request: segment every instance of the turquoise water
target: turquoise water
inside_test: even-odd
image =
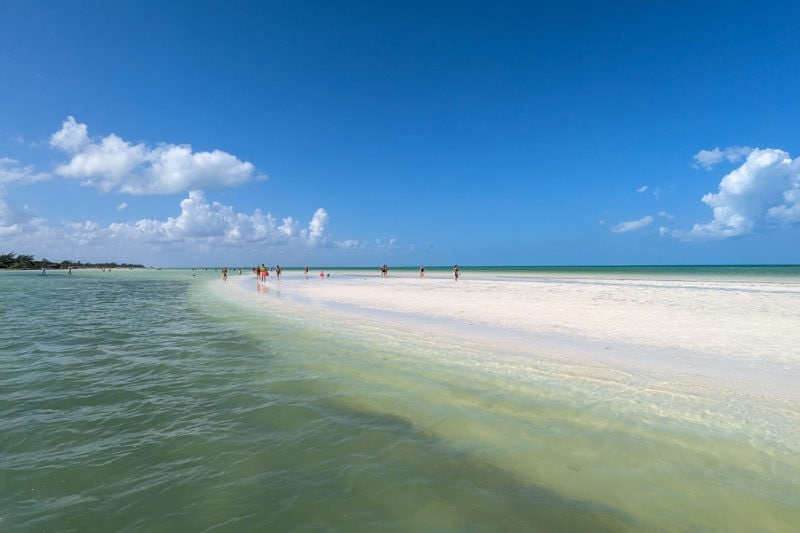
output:
[[[800,281],[800,265],[645,265],[641,266],[473,266],[461,267],[462,275],[481,275],[481,274],[540,277],[549,275],[562,277],[583,276],[623,278],[631,277],[638,278],[686,279],[699,278],[752,280],[756,279],[791,280]],[[426,275],[452,275],[453,266],[425,266]],[[418,272],[419,267],[390,267],[390,273],[410,274]],[[332,269],[343,274],[365,272],[362,267]],[[376,268],[366,271],[378,275],[380,270]]]
[[[192,531],[304,530],[633,531],[643,530],[792,531],[800,521],[800,461],[797,448],[781,437],[783,420],[797,420],[797,413],[785,413],[755,430],[747,426],[725,428],[702,423],[722,407],[749,420],[753,405],[716,405],[706,397],[655,396],[629,383],[601,384],[576,380],[546,365],[520,375],[499,363],[493,347],[371,325],[355,330],[321,312],[279,304],[280,293],[259,294],[247,274],[230,280],[251,287],[254,298],[242,301],[228,295],[215,271],[100,271],[0,273],[0,529],[4,531]],[[697,416],[692,424],[668,414],[682,404]],[[785,278],[786,270],[735,274]]]

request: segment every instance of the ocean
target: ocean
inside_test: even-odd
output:
[[[0,531],[651,531],[795,531],[800,520],[800,332],[793,326],[800,312],[800,266],[710,267],[462,268],[461,296],[488,301],[507,293],[506,307],[521,295],[540,295],[536,332],[489,323],[463,326],[457,309],[434,308],[424,317],[402,312],[402,302],[391,295],[411,294],[408,300],[445,298],[456,286],[449,268],[427,268],[423,293],[415,268],[393,269],[384,281],[375,269],[322,269],[332,277],[319,280],[316,268],[306,281],[300,269],[285,269],[282,279],[257,284],[250,271],[232,271],[226,284],[216,270],[152,270],[0,272]],[[678,315],[691,307],[691,317],[717,312],[726,320],[682,326],[680,335],[632,316],[602,322],[587,316],[570,319],[576,308],[554,308],[563,297],[607,300],[609,313],[632,308],[642,313],[657,303]],[[313,291],[324,284],[353,293],[382,284],[388,292],[364,292],[382,301],[377,307],[317,300]],[[628,347],[623,358],[597,358],[617,343]]]

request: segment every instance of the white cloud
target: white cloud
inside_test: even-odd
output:
[[[174,238],[188,238],[221,237],[227,234],[228,230],[234,225],[235,215],[232,207],[223,205],[217,202],[208,204],[202,191],[190,191],[188,198],[181,201],[181,214],[176,218],[169,218],[161,227],[166,233]]]
[[[647,191],[649,186],[645,185],[640,187],[636,190],[636,192],[641,193],[643,193]]]
[[[153,146],[129,142],[114,134],[99,138],[90,137],[87,127],[70,116],[49,139],[49,146],[68,154],[57,167],[56,174],[37,173],[32,166],[25,166],[10,158],[0,156],[0,240],[3,247],[41,256],[76,259],[87,261],[108,260],[184,264],[226,256],[257,257],[264,253],[287,258],[323,257],[335,248],[350,250],[369,247],[359,241],[334,241],[328,233],[329,214],[322,208],[316,209],[306,221],[289,216],[278,219],[268,212],[257,209],[250,213],[237,212],[234,206],[208,200],[202,187],[234,186],[263,177],[257,174],[253,165],[223,151],[194,152],[191,147],[168,144]],[[112,222],[80,221],[57,221],[58,215],[52,212],[52,222],[36,216],[26,207],[15,206],[3,187],[52,178],[54,174],[68,177],[104,191],[143,194],[186,192],[176,216]],[[127,212],[128,202],[117,202],[117,213]]]
[[[713,166],[724,160],[731,162],[736,162],[740,161],[751,153],[752,149],[748,147],[729,147],[724,150],[720,150],[720,148],[716,147],[712,150],[702,150],[694,156],[695,163],[694,167],[703,168],[707,170],[712,170]]]
[[[280,225],[271,214],[257,210],[252,214],[236,213],[233,207],[216,202],[209,203],[201,190],[190,191],[188,198],[180,202],[181,211],[180,215],[163,220],[143,219],[135,222],[111,224],[108,229],[110,237],[152,242],[201,243],[208,245],[232,245],[242,243],[258,243],[272,245],[292,243],[300,245],[315,246],[325,242],[327,238],[324,227],[329,217],[323,208],[317,209],[309,223],[309,230],[298,231],[299,224],[291,217],[284,218]]]
[[[800,222],[800,189],[796,188],[784,192],[783,195],[785,202],[783,205],[775,206],[768,209],[767,214],[768,218],[780,221],[787,224],[792,224]]]
[[[6,183],[17,182],[27,183],[46,180],[50,178],[50,174],[35,172],[33,165],[20,166],[17,160],[5,157],[0,157],[0,184]]]
[[[297,234],[299,230],[299,223],[290,216],[286,218],[282,219],[283,223],[282,225],[278,227],[278,230],[287,236],[290,237]]]
[[[91,221],[85,221],[81,222],[66,222],[61,225],[64,231],[63,240],[74,242],[77,246],[85,246],[95,241],[99,238],[102,238],[103,232],[99,225],[95,222]]]
[[[80,179],[83,185],[96,187],[105,192],[120,192],[138,195],[151,194],[169,194],[183,192],[198,188],[234,187],[264,177],[258,174],[253,164],[241,161],[231,154],[218,150],[207,152],[193,152],[190,145],[161,144],[155,147],[149,147],[143,144],[131,144],[113,133],[98,141],[90,140],[87,125],[77,123],[71,115],[63,124],[61,129],[51,136],[50,145],[71,154],[70,161],[57,167],[56,173],[66,177]]]
[[[329,218],[327,213],[323,208],[318,208],[315,212],[308,226],[308,230],[304,230],[303,235],[304,237],[309,243],[314,244],[318,243],[324,240],[324,230]]]
[[[361,241],[353,239],[348,239],[350,240],[339,241],[335,243],[337,247],[344,249],[348,249],[365,248],[367,244]]]
[[[224,256],[231,254],[243,257],[263,254],[304,256],[322,248],[335,247],[351,248],[354,241],[339,242],[331,241],[326,229],[329,216],[323,208],[317,209],[310,218],[307,229],[300,229],[300,225],[293,217],[285,217],[280,223],[270,214],[257,209],[251,214],[235,212],[233,207],[216,202],[209,202],[201,190],[192,191],[180,204],[180,215],[162,220],[150,219],[101,225],[93,221],[65,221],[48,227],[45,220],[13,207],[0,186],[0,234],[3,248],[63,259],[95,260],[148,261],[156,264],[177,257]]]
[[[69,163],[57,167],[56,173],[62,176],[81,179],[83,185],[94,186],[105,192],[120,190],[125,187],[125,180],[130,180],[135,169],[145,161],[146,150],[143,145],[132,146],[113,134],[104,139],[99,143],[94,143],[84,146],[80,152],[75,154]]]
[[[686,239],[723,238],[745,235],[763,229],[783,227],[800,222],[800,159],[792,159],[787,152],[776,149],[755,149],[750,152],[742,165],[722,178],[717,193],[707,193],[701,200],[713,209],[713,220],[704,224],[695,224],[689,232],[674,231],[669,232],[674,236]]]
[[[67,152],[76,152],[89,142],[88,133],[88,127],[84,124],[78,124],[72,116],[68,116],[68,118],[64,121],[60,130],[52,135],[50,139],[51,146],[55,147]]]
[[[648,225],[653,222],[653,217],[648,215],[640,219],[631,221],[623,222],[616,225],[611,228],[611,231],[615,233],[623,233],[632,231],[640,229]]]

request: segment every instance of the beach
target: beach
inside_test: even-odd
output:
[[[448,333],[457,339],[484,342],[508,356],[562,363],[582,361],[592,366],[617,371],[650,373],[668,378],[671,374],[680,378],[675,386],[707,383],[736,393],[762,395],[767,388],[774,397],[790,402],[799,400],[800,356],[795,329],[800,302],[800,283],[766,279],[678,279],[667,277],[567,277],[479,274],[456,281],[444,274],[421,279],[409,271],[376,280],[374,273],[345,271],[324,279],[313,277],[298,284],[297,277],[263,285],[283,300],[314,309],[332,311],[336,319],[369,322],[396,329],[408,328],[437,335]],[[252,287],[245,282],[242,291],[252,293]]]
[[[800,304],[800,274],[754,269],[733,275],[726,269],[522,269],[465,267],[457,283],[448,268],[427,268],[422,280],[415,269],[391,269],[384,279],[377,269],[323,269],[329,277],[290,268],[259,283],[252,275],[190,270],[52,273],[45,277],[25,272],[0,274],[4,328],[0,334],[0,454],[2,473],[0,524],[6,530],[323,530],[572,531],[792,531],[800,519],[800,397],[800,351],[795,323]]]
[[[694,461],[707,454],[718,459],[726,452],[758,462],[759,452],[768,457],[778,449],[791,455],[800,453],[800,350],[795,325],[800,303],[800,285],[796,280],[772,279],[654,276],[511,275],[480,271],[455,281],[447,273],[421,278],[408,269],[381,279],[372,272],[330,272],[331,277],[303,279],[287,277],[268,283],[269,294],[255,292],[250,280],[238,286],[246,294],[269,297],[264,304],[304,316],[321,328],[383,336],[391,344],[425,345],[440,362],[467,369],[474,376],[501,380],[499,391],[538,386],[574,409],[588,411],[575,417],[588,425],[571,436],[577,440],[618,423],[617,432],[630,432],[623,440],[626,455],[641,442],[660,448],[658,433],[668,427],[683,438],[674,458],[672,490],[688,491],[664,509],[658,527],[673,523],[678,529],[695,526],[729,528],[731,515],[756,527],[770,522],[768,516],[740,516],[752,511],[744,485],[738,500],[695,478],[695,468],[710,468]],[[605,457],[593,447],[602,445],[593,434],[586,444],[569,443],[572,453],[554,455],[569,466],[576,453],[591,456],[596,468],[624,479],[633,471],[646,478],[651,459],[645,454],[631,464],[616,451]],[[671,515],[688,493],[695,492],[728,517],[717,523],[678,519]],[[632,514],[648,500],[641,492],[642,477],[614,486],[615,490],[630,491],[625,503],[601,497],[599,503],[621,507]],[[604,491],[582,479],[582,487],[560,486],[572,498],[591,498]],[[508,445],[502,425],[478,437],[489,449]],[[504,459],[500,467],[522,474],[525,450]],[[526,423],[537,429],[537,419],[517,411],[514,432],[523,432]],[[422,412],[422,424],[430,431],[443,424],[443,439],[454,429],[442,420],[431,421]],[[645,504],[655,508],[670,500],[661,493]],[[384,404],[378,410],[405,417],[414,416]],[[533,481],[541,481],[540,464],[528,473]],[[784,488],[797,493],[798,487],[786,477]],[[759,467],[745,475],[757,479]],[[548,484],[563,483],[553,474]],[[799,463],[792,459],[787,466],[795,470]],[[754,465],[738,464],[747,471]],[[529,444],[535,449],[536,437]]]

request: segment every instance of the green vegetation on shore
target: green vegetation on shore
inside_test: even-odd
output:
[[[118,264],[114,262],[94,263],[84,263],[80,261],[65,260],[57,262],[51,261],[47,259],[36,260],[33,255],[16,254],[12,252],[5,254],[0,254],[0,269],[33,269],[37,270],[42,269],[94,268],[145,268],[140,264],[130,264],[126,263]]]

